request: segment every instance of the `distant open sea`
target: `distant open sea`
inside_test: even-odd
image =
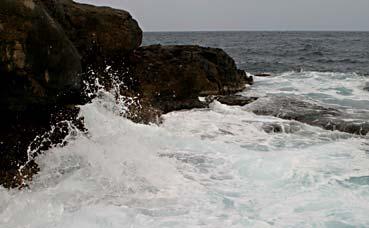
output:
[[[171,45],[194,44],[212,47],[222,48],[235,59],[239,67],[253,73],[266,72],[279,73],[293,70],[298,71],[302,70],[309,71],[332,72],[354,72],[365,75],[369,75],[369,32],[148,32],[144,34],[144,45],[155,44]]]

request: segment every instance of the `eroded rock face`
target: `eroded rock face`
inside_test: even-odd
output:
[[[336,130],[353,134],[366,135],[369,131],[369,123],[367,120],[369,113],[358,119],[351,115],[333,108],[325,107],[311,102],[303,101],[292,97],[277,96],[273,97],[269,97],[261,98],[245,107],[248,110],[260,115],[269,115],[288,120],[294,120],[314,126],[318,126],[327,130]]]
[[[0,183],[7,187],[13,187],[21,185],[25,179],[30,178],[38,169],[36,164],[30,161],[25,165],[28,160],[27,152],[31,143],[38,135],[42,135],[51,129],[51,125],[58,124],[54,117],[58,115],[60,119],[70,119],[77,118],[78,111],[69,115],[67,110],[74,110],[73,106],[69,108],[67,106],[74,103],[78,98],[82,85],[80,74],[82,70],[81,58],[77,50],[64,31],[37,0],[1,0],[0,15],[0,108],[1,115],[0,122]],[[55,135],[52,143],[59,143],[68,132],[63,132],[65,129]],[[49,146],[44,145],[44,150]],[[58,112],[62,109],[66,112]]]
[[[137,49],[128,56],[115,61],[111,61],[107,63],[108,67],[106,65],[94,67],[93,71],[93,75],[98,78],[107,90],[111,89],[114,83],[121,83],[120,95],[137,98],[138,103],[131,106],[129,114],[127,117],[136,122],[148,123],[153,122],[160,122],[160,115],[169,112],[179,110],[208,107],[209,102],[201,102],[198,96],[219,95],[226,95],[241,91],[249,84],[253,84],[253,78],[247,76],[245,72],[237,69],[234,60],[221,49],[211,48],[207,48],[196,46],[171,46],[151,45],[153,46],[142,47]],[[238,104],[247,102],[239,97],[235,102]],[[94,81],[94,77],[88,77]],[[222,100],[227,100],[224,96]]]
[[[0,15],[0,110],[2,114],[0,120],[0,184],[6,187],[22,186],[24,180],[31,177],[38,169],[36,164],[29,160],[28,150],[32,149],[37,153],[63,143],[64,138],[70,133],[69,123],[83,131],[83,121],[78,118],[78,109],[74,106],[88,101],[81,98],[82,88],[82,76],[88,66],[93,65],[105,66],[106,60],[123,57],[140,45],[142,40],[142,32],[137,23],[127,12],[104,7],[97,7],[75,3],[70,0],[1,0]],[[45,136],[44,140],[38,141],[37,136]]]
[[[77,3],[70,0],[40,0],[45,6],[50,15],[59,23],[66,33],[68,37],[73,43],[78,50],[86,64],[90,64],[94,61],[103,61],[107,59],[121,58],[141,45],[142,39],[142,31],[136,22],[129,13],[123,10],[114,9],[107,7],[98,7],[90,5]]]
[[[129,58],[130,74],[135,79],[135,84],[139,85],[136,89],[140,96],[150,101],[151,104],[166,113],[172,111],[182,109],[203,107],[204,105],[197,99],[200,96],[230,94],[243,90],[247,84],[252,84],[252,78],[247,77],[245,72],[237,69],[234,60],[221,49],[211,48],[207,48],[196,46],[166,46],[155,45],[139,48]]]
[[[47,13],[44,9],[35,2],[31,0],[2,0],[0,10],[0,23],[2,28],[0,32],[0,101],[1,109],[6,110],[18,111],[26,108],[27,106],[35,104],[48,104],[65,102],[62,100],[67,100],[80,90],[81,86],[81,78],[78,76],[81,72],[81,63],[79,54],[62,29]]]

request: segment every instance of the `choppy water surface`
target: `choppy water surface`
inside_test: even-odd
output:
[[[369,32],[182,32],[174,33],[156,32],[154,33],[145,33],[144,45],[155,44],[171,45],[182,44],[196,44],[206,46],[223,48],[235,59],[239,67],[253,73],[265,72],[280,73],[293,70],[298,71],[302,69],[307,71],[342,72],[350,73],[355,72],[369,76]]]
[[[0,189],[0,228],[35,228],[68,227],[72,228],[173,227],[207,227],[211,228],[236,227],[369,227],[369,141],[367,137],[328,131],[296,122],[267,116],[258,116],[247,111],[247,107],[231,107],[214,102],[209,109],[203,109],[171,113],[166,115],[161,126],[148,126],[135,124],[117,115],[114,100],[109,94],[103,93],[93,103],[83,106],[81,113],[85,118],[90,135],[77,134],[66,147],[53,149],[38,158],[41,170],[28,190],[21,191]],[[276,73],[272,78],[256,78],[255,85],[241,94],[259,96],[272,95],[295,96],[359,113],[369,108],[368,93],[362,89],[368,79],[360,73],[324,73],[312,71],[298,72]],[[283,131],[278,133],[267,133],[266,126],[280,125]]]

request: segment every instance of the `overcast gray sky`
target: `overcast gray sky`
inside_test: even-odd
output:
[[[369,31],[369,0],[78,0],[76,1],[100,5],[105,5],[128,10],[138,21],[144,31],[174,31],[217,30],[364,30]]]

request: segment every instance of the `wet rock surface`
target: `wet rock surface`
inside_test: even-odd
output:
[[[298,124],[298,122],[286,123],[280,122],[282,123],[263,123],[262,128],[266,133],[286,133],[291,134],[289,133],[294,133],[301,130],[301,124]]]
[[[295,120],[307,124],[323,128],[327,130],[335,130],[360,135],[366,135],[369,131],[369,123],[366,118],[369,114],[365,115],[365,114],[360,118],[355,117],[343,111],[338,110],[334,108],[324,107],[318,104],[312,102],[302,101],[297,98],[282,96],[276,96],[270,97],[259,98],[257,101],[246,106],[246,110],[251,111],[259,115],[269,115],[288,120]]]
[[[0,10],[0,102],[2,115],[0,121],[0,184],[6,187],[23,186],[26,180],[31,178],[38,169],[37,165],[30,154],[35,156],[39,153],[57,145],[62,146],[66,143],[65,138],[69,136],[74,128],[84,131],[83,120],[78,117],[79,110],[75,105],[87,103],[88,99],[84,98],[84,86],[82,82],[85,78],[88,66],[105,64],[105,59],[126,55],[141,44],[142,38],[142,32],[137,23],[126,11],[75,3],[70,0],[2,0]]]
[[[84,63],[89,64],[122,57],[140,46],[142,41],[142,31],[138,24],[127,11],[115,9],[108,7],[101,7],[73,2],[72,0],[39,0],[42,2],[50,16],[61,26],[80,54]]]
[[[198,100],[198,96],[203,96],[225,94],[230,94],[241,91],[245,88],[246,84],[252,84],[253,81],[251,77],[247,77],[245,72],[237,69],[236,65],[233,59],[221,49],[211,48],[206,48],[198,46],[165,46],[155,45],[138,48],[130,57],[129,63],[130,65],[129,75],[134,78],[134,85],[133,90],[154,107],[165,113],[181,109],[202,108],[206,105]]]
[[[25,179],[29,179],[38,170],[37,165],[28,157],[32,150],[37,153],[61,142],[68,133],[65,124],[58,123],[62,120],[77,120],[78,111],[71,111],[77,109],[72,105],[78,102],[79,93],[82,88],[82,79],[80,75],[82,69],[81,56],[62,28],[48,13],[39,1],[27,0],[2,0],[0,10],[0,108],[2,114],[0,120],[0,184],[6,187],[22,186]],[[56,128],[49,136],[48,142],[41,141],[37,143],[37,137],[45,134],[51,130],[52,126]],[[38,144],[43,145],[32,148],[32,141],[34,146]]]
[[[83,118],[78,118],[79,109],[75,107],[35,106],[21,112],[10,112],[7,110],[3,111],[0,121],[1,128],[0,135],[0,183],[7,187],[24,187],[25,181],[31,179],[33,174],[38,171],[37,165],[32,159],[40,153],[49,149],[55,146],[64,146],[67,142],[65,141],[66,137],[71,135],[74,130],[84,132]]]
[[[239,95],[229,95],[227,96],[216,96],[209,99],[208,97],[208,100],[213,101],[211,100],[216,100],[221,103],[224,104],[232,106],[243,106],[251,103],[257,100],[259,98],[255,97],[247,97]]]
[[[60,26],[49,16],[44,8],[32,0],[27,1],[21,0],[2,0],[0,10],[0,22],[3,29],[0,33],[0,103],[2,108],[14,111],[21,111],[31,105],[38,104],[44,104],[67,103],[74,98],[81,88],[82,80],[78,75],[81,73],[82,67],[79,54],[74,46]]]

